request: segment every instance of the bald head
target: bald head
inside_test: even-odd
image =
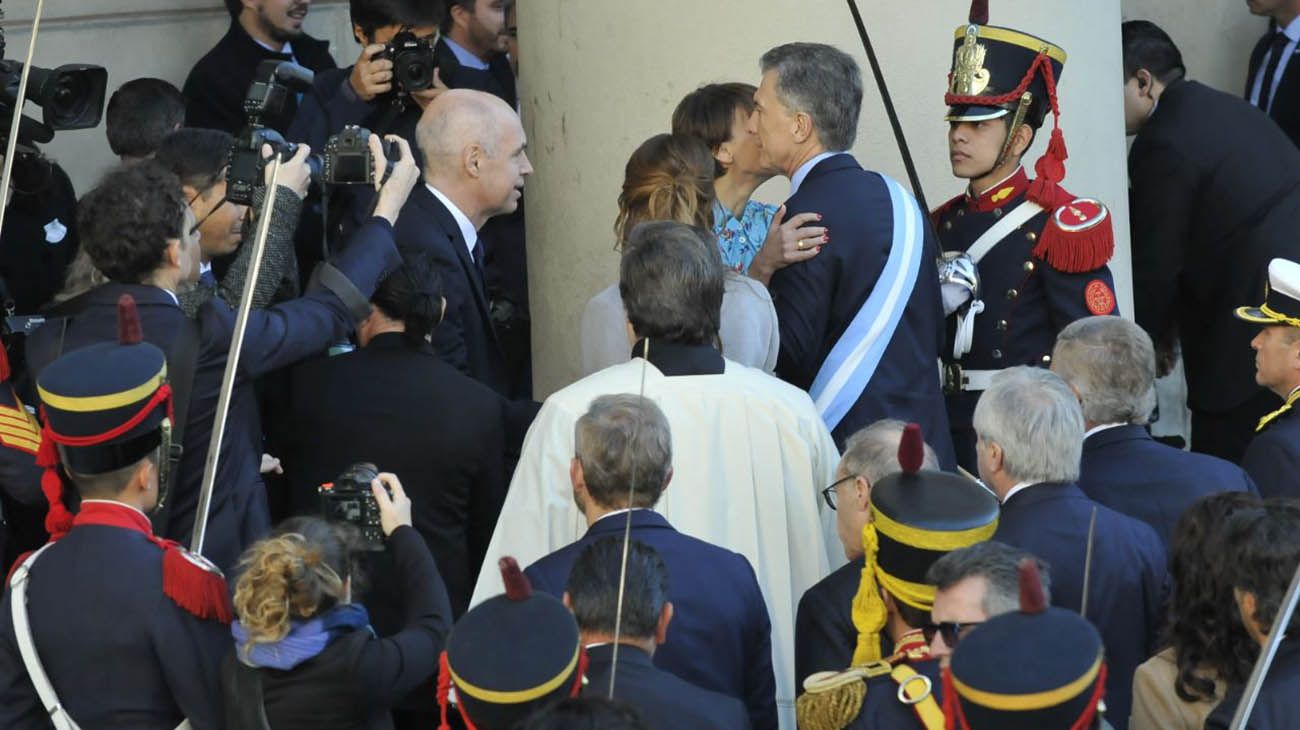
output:
[[[525,153],[526,137],[518,116],[510,106],[492,94],[466,89],[454,89],[442,93],[426,107],[416,130],[416,141],[424,156],[426,181],[448,197],[477,227],[494,215],[513,212],[517,206],[525,179],[533,171]]]

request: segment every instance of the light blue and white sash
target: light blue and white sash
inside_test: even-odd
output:
[[[897,328],[915,285],[923,255],[926,220],[914,197],[896,181],[881,174],[890,195],[894,226],[890,252],[884,268],[871,293],[827,357],[814,380],[810,393],[828,428],[833,430],[865,391]]]

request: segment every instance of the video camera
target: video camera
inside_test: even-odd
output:
[[[417,37],[410,30],[403,30],[395,35],[385,46],[384,50],[374,55],[372,59],[386,59],[392,61],[394,89],[399,94],[428,89],[432,86],[436,64],[434,45],[436,37],[426,38]]]
[[[230,152],[227,174],[227,198],[236,204],[251,205],[255,190],[264,184],[263,172],[267,161],[262,155],[262,146],[267,144],[282,161],[290,160],[297,152],[298,146],[286,140],[275,130],[263,126],[262,119],[271,114],[278,114],[288,97],[295,89],[311,87],[313,73],[291,62],[270,60],[260,64],[244,102],[248,123],[237,138]],[[373,161],[369,146],[370,131],[350,124],[328,140],[322,153],[307,157],[313,184],[357,185],[374,183]],[[384,155],[389,156],[388,144],[384,143]]]
[[[372,463],[357,463],[352,465],[332,482],[322,484],[318,489],[321,502],[321,516],[329,521],[349,524],[357,528],[361,535],[363,549],[373,551],[384,550],[384,534],[382,529],[378,504],[371,490],[371,484],[378,476],[378,468]]]

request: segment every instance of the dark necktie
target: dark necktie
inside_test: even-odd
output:
[[[481,237],[476,240],[472,249],[472,255],[478,274],[481,283],[485,283],[484,255],[484,249]]]
[[[210,268],[200,274],[199,283],[204,287],[215,290],[217,284],[215,276]]]
[[[1283,33],[1279,31],[1274,34],[1270,46],[1269,59],[1262,80],[1258,107],[1268,113],[1274,84],[1274,78],[1286,47],[1290,43],[1290,39]]]

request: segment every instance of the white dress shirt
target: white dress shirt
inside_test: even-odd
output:
[[[459,227],[472,259],[474,249],[478,239],[477,229],[466,215],[447,197],[433,186],[426,183],[428,190],[449,210]]]
[[[791,187],[789,195],[791,198],[796,194],[803,181],[814,167],[823,160],[838,154],[844,154],[844,151],[827,151],[817,155],[803,163],[795,172],[791,178]]]

